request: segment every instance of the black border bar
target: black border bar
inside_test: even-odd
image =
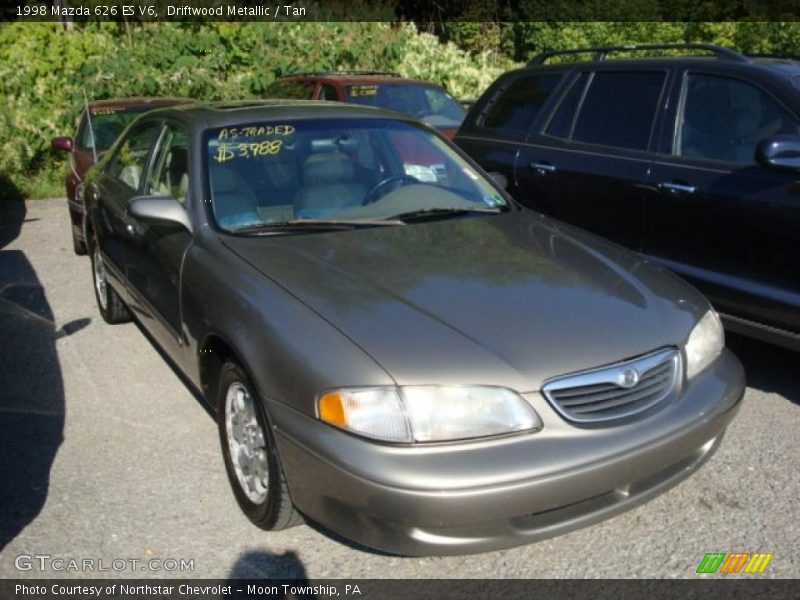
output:
[[[251,21],[410,21],[430,23],[437,22],[612,21],[680,21],[684,22],[735,21],[800,21],[800,4],[794,0],[729,0],[725,2],[698,2],[691,0],[438,0],[262,0],[6,0],[0,11],[0,19],[7,21],[70,21],[77,22],[100,21],[124,22]]]
[[[799,586],[797,580],[773,580],[754,577],[731,576],[709,579],[651,580],[499,580],[450,580],[446,579],[422,580],[331,579],[324,580],[250,579],[215,580],[101,579],[30,579],[0,580],[0,598],[7,600],[148,600],[156,599],[187,600],[281,600],[293,598],[308,600],[325,600],[331,598],[346,600],[450,600],[482,599],[523,600],[556,598],[560,600],[581,599],[604,600],[671,600],[675,598],[712,600],[749,599],[781,600],[798,597]]]

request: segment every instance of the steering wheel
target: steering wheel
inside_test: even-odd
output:
[[[367,194],[362,203],[362,206],[366,206],[375,202],[391,190],[388,188],[393,185],[392,190],[407,184],[416,184],[420,183],[417,179],[406,174],[387,177],[381,181]]]

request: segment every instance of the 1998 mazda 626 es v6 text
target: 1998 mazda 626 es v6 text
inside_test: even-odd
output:
[[[155,110],[137,118],[90,174],[86,185],[87,227],[98,307],[107,322],[135,317],[217,411],[223,457],[237,502],[256,526],[279,530],[308,518],[363,545],[395,553],[417,555],[477,552],[532,541],[595,522],[643,502],[688,476],[714,452],[744,393],[744,374],[739,362],[725,347],[719,320],[703,296],[682,281],[616,244],[517,206],[498,183],[435,131],[416,120],[378,109],[320,102],[278,101],[256,105],[194,105]]]

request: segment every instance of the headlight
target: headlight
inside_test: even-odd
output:
[[[540,429],[542,425],[540,418],[529,404],[515,392],[504,388],[473,386],[408,386],[410,387],[360,388],[343,389],[325,393],[318,398],[318,414],[321,420],[341,428],[375,439],[394,442],[428,442],[469,439],[522,431]]]
[[[685,346],[687,378],[691,379],[707,367],[722,351],[724,347],[724,332],[720,321],[715,311],[711,308],[700,320],[696,325],[689,336]]]

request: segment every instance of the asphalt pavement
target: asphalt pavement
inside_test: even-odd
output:
[[[741,410],[716,455],[691,478],[645,505],[597,525],[539,543],[496,552],[457,557],[412,558],[388,556],[356,546],[316,526],[305,525],[274,534],[255,529],[240,512],[227,484],[214,420],[135,324],[112,326],[103,323],[95,306],[88,258],[73,255],[65,199],[0,206],[0,528],[0,577],[77,577],[522,578],[695,578],[698,564],[708,552],[772,552],[774,558],[760,577],[800,577],[800,479],[797,472],[800,453],[800,355],[740,337],[729,336],[729,345],[742,360],[748,373],[748,387]]]

